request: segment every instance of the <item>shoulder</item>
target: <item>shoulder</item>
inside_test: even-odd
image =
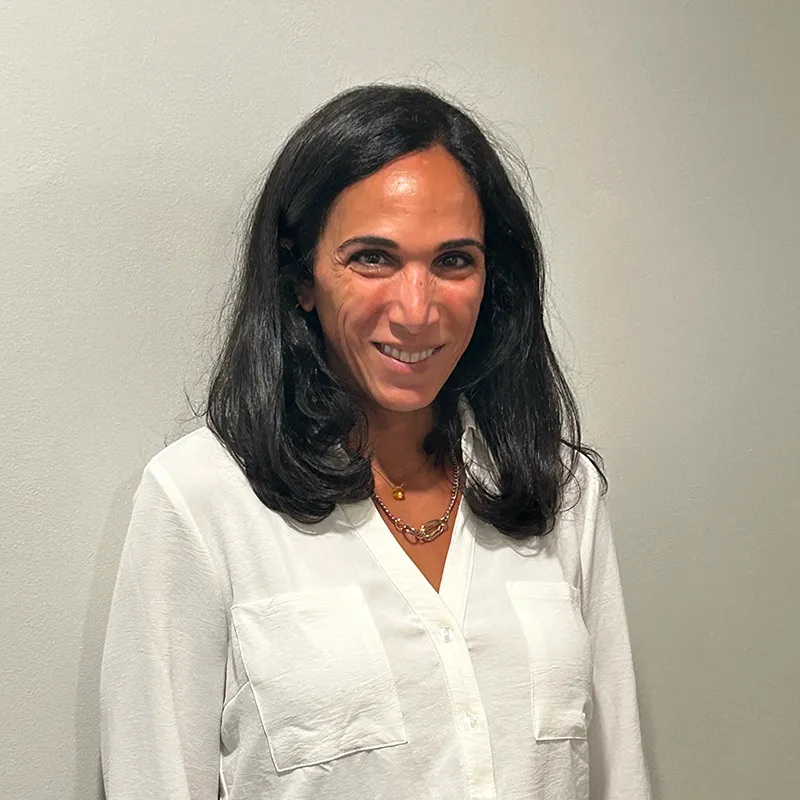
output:
[[[565,465],[566,477],[563,495],[562,507],[565,511],[571,508],[579,507],[585,512],[596,509],[603,501],[604,489],[604,483],[602,475],[596,464],[586,455],[565,445],[562,449],[562,461]]]
[[[206,502],[224,492],[228,495],[233,490],[252,492],[245,476],[238,464],[225,447],[209,428],[204,425],[173,442],[153,456],[145,466],[143,481],[153,480],[159,484],[167,494],[180,497],[181,501],[190,507],[198,503]]]
[[[147,464],[147,468],[174,474],[187,473],[200,475],[206,473],[210,469],[225,469],[232,459],[222,444],[207,426],[203,425],[173,442],[153,456]]]
[[[604,481],[601,472],[589,457],[584,454],[565,447],[562,456],[567,472],[560,511],[555,522],[554,541],[562,554],[568,555],[571,562],[585,559],[587,552],[592,552],[599,542],[604,543],[610,536],[607,513]]]

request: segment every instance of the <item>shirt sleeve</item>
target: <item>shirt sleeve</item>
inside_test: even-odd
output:
[[[227,649],[226,612],[210,555],[184,502],[168,475],[152,463],[146,468],[135,498],[110,610],[100,678],[102,770],[107,800],[217,800],[219,791],[220,723],[224,690]]]
[[[649,780],[643,755],[634,671],[617,559],[607,509],[600,491],[599,477],[593,466],[587,465],[591,477],[584,489],[587,512],[581,545],[581,561],[583,576],[583,614],[591,640],[593,663],[593,711],[588,733],[590,765],[590,800],[648,800],[650,796]]]

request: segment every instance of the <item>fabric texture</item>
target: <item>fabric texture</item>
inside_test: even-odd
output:
[[[263,506],[226,450],[205,426],[167,447],[148,463],[137,491],[110,612],[101,674],[102,766],[108,800],[426,800],[646,800],[650,795],[641,744],[634,675],[615,550],[598,474],[584,457],[553,532],[540,539],[516,543],[479,519],[461,502],[438,594],[397,543],[370,500],[338,507],[323,523],[306,526]],[[462,406],[464,459],[485,464],[486,455],[469,409]]]

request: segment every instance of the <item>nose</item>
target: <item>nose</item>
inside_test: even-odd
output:
[[[396,294],[390,306],[389,315],[389,324],[402,326],[409,334],[417,334],[439,321],[439,313],[435,298],[436,289],[435,278],[426,266],[407,264],[397,275],[398,280],[395,290]]]

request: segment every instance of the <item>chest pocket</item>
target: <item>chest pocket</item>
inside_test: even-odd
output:
[[[356,752],[406,743],[407,739],[397,692],[385,650],[360,587],[354,585],[328,590],[286,594],[232,608],[233,621],[246,670],[276,769],[281,772],[325,762]]]
[[[587,715],[591,706],[592,667],[590,641],[571,586],[566,583],[545,583],[523,581],[507,583],[509,594],[526,638],[531,672],[534,733],[538,741],[570,739],[587,739]]]

